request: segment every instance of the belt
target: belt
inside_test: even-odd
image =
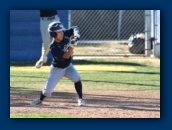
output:
[[[55,19],[55,16],[51,17],[41,17],[42,20],[50,20]]]

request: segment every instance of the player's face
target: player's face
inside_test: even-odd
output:
[[[56,31],[57,35],[56,39],[59,41],[63,40],[63,36],[64,34],[62,30],[61,32],[57,32]]]

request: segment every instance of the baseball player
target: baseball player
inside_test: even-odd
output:
[[[59,81],[62,77],[65,77],[72,81],[74,83],[75,89],[78,95],[78,105],[80,106],[84,106],[86,105],[84,100],[82,98],[82,86],[81,79],[79,74],[71,62],[71,56],[74,48],[77,44],[77,41],[80,37],[79,30],[77,26],[73,27],[69,28],[71,29],[66,30],[60,22],[51,22],[48,27],[48,31],[50,35],[53,39],[51,44],[50,45],[50,51],[52,55],[53,59],[52,63],[50,67],[50,73],[47,80],[44,88],[41,92],[40,97],[32,101],[31,104],[33,106],[41,104],[45,98],[51,96],[51,94]]]
[[[52,38],[50,37],[48,32],[47,29],[48,25],[52,22],[54,21],[58,21],[60,22],[58,15],[58,12],[55,10],[40,10],[40,28],[42,39],[42,54],[40,58],[36,63],[35,66],[36,68],[40,68],[43,64],[47,62],[47,56],[49,52],[49,46],[51,42]]]

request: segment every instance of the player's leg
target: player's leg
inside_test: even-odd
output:
[[[72,64],[70,64],[66,69],[65,73],[65,77],[66,77],[72,81],[73,82],[74,82],[75,89],[78,95],[78,105],[81,106],[85,106],[86,105],[84,100],[82,98],[82,82],[79,74]]]
[[[32,101],[31,104],[33,106],[41,104],[46,97],[50,97],[52,93],[54,90],[54,89],[59,81],[64,75],[64,71],[65,70],[61,69],[51,66],[50,74],[49,75],[44,88],[41,92],[40,97]]]
[[[49,24],[51,21],[45,20],[40,19],[40,28],[42,40],[42,51],[40,59],[36,62],[35,66],[36,68],[40,68],[43,64],[47,62],[47,56],[49,52],[49,46],[52,40],[52,39],[49,34],[47,30],[47,28]]]
[[[41,34],[43,43],[42,46],[42,55],[40,59],[44,61],[42,62],[45,63],[47,62],[47,56],[49,52],[49,47],[52,40],[52,39],[49,34],[47,30],[48,25],[52,22],[55,21],[59,21],[60,22],[58,15],[55,15],[55,18],[51,20],[46,21],[41,24]]]
[[[44,89],[42,91],[43,95],[48,96],[46,97],[50,97],[52,92],[54,91],[54,89],[59,81],[64,75],[64,69],[59,68],[51,66],[51,69],[50,74],[45,85]]]
[[[59,16],[57,14],[56,16],[55,14],[54,19],[48,20],[44,20],[40,19],[40,28],[42,40],[42,54],[40,58],[36,63],[35,66],[36,68],[40,68],[43,64],[47,62],[48,58],[47,56],[49,52],[49,46],[52,40],[52,39],[49,34],[47,30],[49,24],[54,21],[58,21],[60,22]]]
[[[47,30],[48,25],[52,22],[55,21],[59,21],[60,23],[60,20],[58,16],[59,15],[55,15],[54,19],[46,21],[42,21],[41,28],[40,26],[41,31],[42,41],[43,41],[42,48],[42,55],[40,59],[44,61],[42,62],[45,63],[47,62],[47,56],[49,52],[49,46],[52,40],[52,39],[49,34]]]
[[[60,22],[60,19],[58,15],[57,16],[56,14],[55,19],[51,20],[53,21],[51,22],[56,21]]]

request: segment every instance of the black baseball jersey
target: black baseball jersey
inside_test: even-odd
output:
[[[63,40],[59,43],[58,43],[54,41],[51,43],[50,47],[50,51],[52,55],[53,59],[52,64],[54,67],[62,68],[66,68],[71,62],[71,57],[70,55],[69,59],[64,59],[63,56],[66,52],[68,48],[68,43],[70,42],[70,38],[73,34],[73,30],[72,28],[64,31],[64,35]]]
[[[57,15],[57,10],[40,10],[40,17],[51,17],[55,15]]]

